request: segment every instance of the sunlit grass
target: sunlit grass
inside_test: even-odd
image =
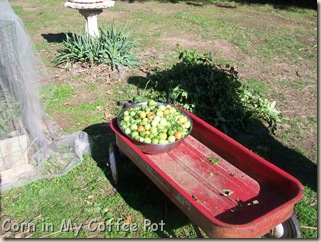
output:
[[[98,146],[102,158],[98,163],[92,156],[85,156],[84,161],[65,176],[38,181],[21,188],[16,188],[1,194],[1,213],[15,221],[33,221],[38,229],[31,233],[33,238],[47,237],[52,238],[166,238],[170,237],[195,238],[196,234],[187,218],[133,165],[126,166],[125,186],[117,193],[110,184],[110,174],[105,164],[108,158],[107,153],[109,143],[114,141],[114,135],[109,129],[96,135],[106,139]],[[224,51],[218,52],[213,43],[218,40],[226,40],[248,57],[265,63],[264,69],[253,69],[263,74],[270,73],[269,64],[276,59],[289,64],[305,63],[312,71],[316,69],[317,57],[316,44],[317,35],[315,19],[316,11],[291,7],[286,10],[275,9],[272,5],[246,5],[230,3],[233,8],[220,8],[213,5],[193,6],[182,3],[159,3],[155,1],[145,3],[140,8],[125,2],[116,2],[115,6],[98,17],[100,26],[108,25],[116,18],[116,25],[128,24],[141,52],[147,52],[144,62],[148,68],[171,66],[176,59],[176,44],[161,41],[171,36],[177,37],[178,44],[209,43],[208,50],[215,52],[215,59],[224,64],[232,64],[243,68],[245,64],[244,58],[225,58]],[[117,115],[122,108],[115,103],[120,100],[129,100],[138,93],[134,85],[120,85],[127,80],[113,81],[114,85],[107,90],[103,82],[84,82],[85,75],[79,74],[64,79],[51,80],[52,84],[45,86],[42,95],[46,112],[53,118],[66,118],[70,125],[63,130],[69,133],[85,129],[92,125],[111,122],[103,117],[106,108],[111,115]],[[45,64],[50,66],[51,60],[61,43],[47,41],[41,34],[58,34],[70,31],[79,33],[84,29],[85,19],[75,10],[64,8],[63,2],[27,0],[23,4],[18,1],[9,1],[15,4],[14,9],[23,20],[35,44],[37,50],[42,50],[41,54]],[[294,140],[305,140],[307,130],[317,130],[317,117],[309,115],[304,119],[291,119],[284,122],[291,128],[285,132],[278,133],[276,137],[281,143],[276,144],[265,140],[260,141],[271,151],[254,150],[265,158],[282,156],[283,145],[292,149],[301,156],[301,160],[289,162],[290,172],[299,172],[308,178],[312,172],[300,170],[298,163],[308,155],[306,149],[295,144]],[[303,198],[295,207],[295,212],[299,221],[303,238],[317,238],[317,191],[305,184]],[[270,87],[280,90],[291,88],[298,90],[308,85],[317,85],[303,77],[291,82],[272,78],[267,84],[256,78],[243,80],[247,85],[279,103],[287,99],[285,92],[275,93]],[[88,224],[92,219],[102,222],[112,218],[130,219],[141,227],[137,232],[104,231],[88,231]],[[158,223],[162,218],[166,223],[164,234],[149,230],[145,231],[142,227],[145,217]],[[69,219],[78,224],[83,223],[83,228],[76,237],[75,231],[60,231],[62,221]],[[85,102],[75,102],[76,98],[85,91],[95,93],[95,98]],[[273,25],[268,22],[264,25],[257,20],[263,16],[277,19],[286,26]],[[257,140],[248,139],[243,142],[249,147],[257,148]],[[307,157],[313,162],[317,163],[317,147],[315,145],[312,156]],[[187,43],[179,43],[181,35],[190,37]],[[51,224],[55,228],[50,231],[50,226],[44,231],[43,226]]]

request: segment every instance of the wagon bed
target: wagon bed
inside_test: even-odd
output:
[[[211,237],[222,238],[252,238],[262,236],[274,227],[288,219],[292,215],[294,204],[301,198],[303,190],[301,183],[296,179],[287,173],[252,152],[234,140],[194,115],[187,112],[194,122],[193,132],[176,148],[168,152],[155,155],[143,154],[130,140],[125,137],[119,128],[115,118],[111,123],[111,127],[116,135],[116,143],[120,150],[134,162],[191,220],[195,224]]]

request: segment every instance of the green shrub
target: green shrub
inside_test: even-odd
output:
[[[59,52],[54,61],[56,65],[67,63],[74,63],[78,62],[85,63],[90,63],[91,65],[106,64],[110,65],[112,69],[118,69],[124,66],[132,67],[133,66],[138,65],[138,56],[131,51],[135,46],[134,42],[130,38],[125,28],[117,30],[114,24],[109,28],[100,28],[100,36],[94,38],[86,34],[82,35],[70,34],[66,34],[66,39],[63,43],[65,48]]]
[[[280,112],[275,108],[276,102],[270,102],[257,94],[247,86],[243,86],[238,79],[237,72],[234,68],[228,65],[224,66],[216,65],[213,60],[211,53],[201,54],[194,50],[182,50],[179,55],[180,61],[168,69],[164,70],[157,69],[148,75],[148,81],[145,87],[148,86],[152,91],[148,90],[143,93],[146,97],[169,103],[174,103],[195,114],[227,133],[232,130],[236,131],[245,128],[250,119],[259,119],[265,121],[273,132],[277,128],[277,123],[281,121],[280,116]]]

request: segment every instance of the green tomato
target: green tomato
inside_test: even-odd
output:
[[[159,142],[160,141],[156,138],[155,138],[153,139],[152,140],[152,144],[158,144]]]
[[[146,132],[145,131],[141,131],[140,133],[139,131],[139,135],[142,137],[145,137],[146,136]]]
[[[176,108],[172,107],[169,108],[171,113],[173,114],[176,113]]]
[[[159,140],[159,144],[168,144],[169,143],[168,140]]]
[[[160,122],[161,118],[160,116],[155,116],[153,121]]]
[[[166,126],[167,122],[167,120],[163,118],[160,120],[160,124],[164,126]]]
[[[175,142],[176,138],[175,137],[171,135],[172,136],[169,136],[167,140],[168,140],[169,143]]]
[[[183,126],[187,129],[189,129],[191,126],[191,122],[190,121],[186,121]]]
[[[149,137],[145,137],[144,142],[147,143],[151,143],[151,139]]]
[[[157,103],[153,100],[149,100],[148,102],[148,106],[155,106],[156,104]]]
[[[157,127],[158,130],[163,130],[165,128],[162,124],[158,124]]]
[[[137,131],[133,131],[131,134],[132,138],[133,137],[139,136],[139,133]]]
[[[166,106],[162,104],[160,104],[159,106],[158,104],[158,109],[162,111],[164,111],[166,108]]]
[[[170,136],[173,136],[175,132],[174,130],[168,130],[167,134]]]
[[[165,140],[159,140],[159,144],[165,144]]]
[[[159,136],[159,140],[166,140],[167,138],[167,134],[165,133],[160,133]]]
[[[156,127],[152,125],[152,127],[150,129],[151,134],[153,134],[157,133],[157,128]]]
[[[144,125],[145,130],[150,130],[151,128],[151,124],[148,123]]]
[[[132,137],[136,140],[140,140],[141,137],[138,135]]]
[[[137,124],[133,123],[133,125],[132,123],[130,127],[131,131],[137,130],[138,127]]]
[[[163,111],[159,110],[156,112],[156,114],[157,116],[162,117],[163,117]]]
[[[126,112],[125,110],[123,114],[125,115],[123,116],[128,116],[129,114],[130,113],[126,110]]]
[[[178,126],[177,130],[181,132],[184,132],[184,127],[180,125],[181,126]]]
[[[154,119],[151,123],[152,128],[153,127],[156,127],[158,124],[160,122]]]
[[[129,122],[130,120],[130,116],[126,115],[128,116],[124,116],[123,120],[126,122]]]
[[[126,134],[130,134],[131,132],[132,131],[128,128],[127,128],[124,130]]]

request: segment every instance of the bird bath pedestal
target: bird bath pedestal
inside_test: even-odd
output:
[[[64,6],[70,8],[79,10],[79,13],[84,16],[86,20],[85,29],[85,33],[89,34],[92,38],[93,37],[99,36],[98,24],[97,21],[98,15],[102,12],[104,8],[109,8],[114,6],[115,1],[111,1],[109,0],[105,1],[101,0],[68,0],[65,4]]]

